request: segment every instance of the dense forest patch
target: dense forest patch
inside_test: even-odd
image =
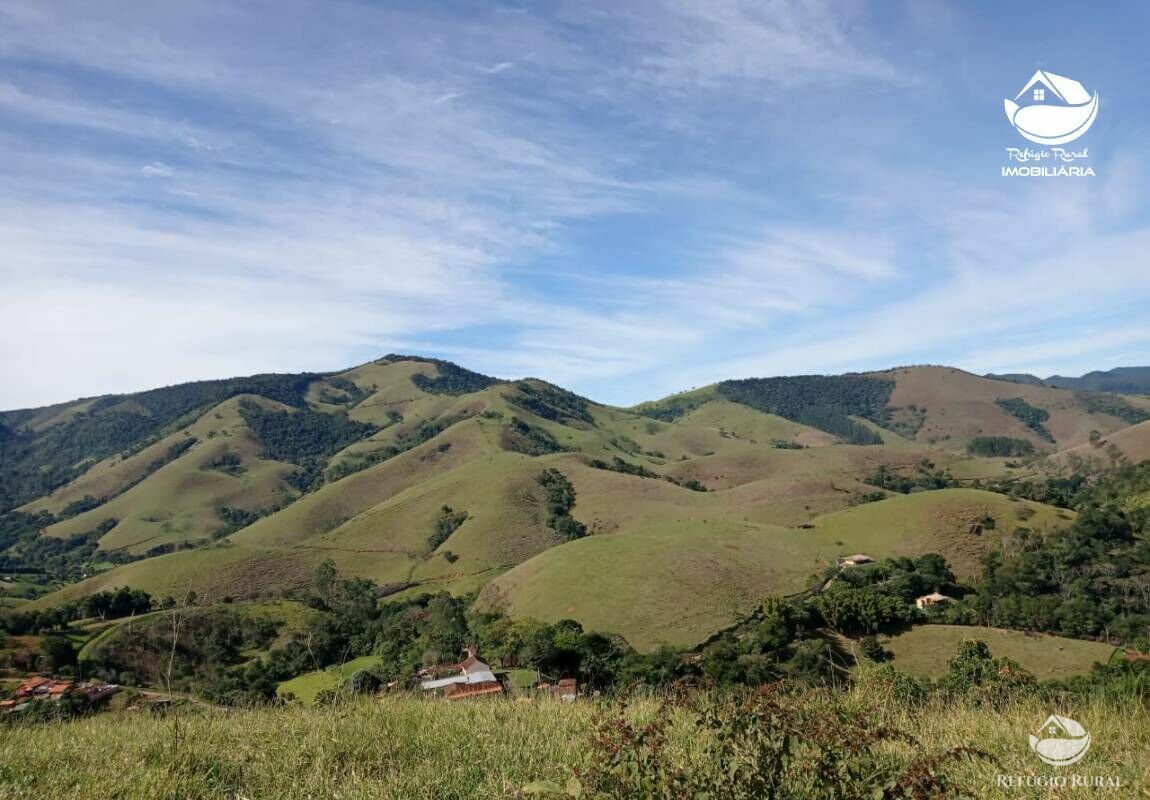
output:
[[[1041,438],[1049,442],[1054,442],[1053,437],[1043,425],[1049,418],[1049,414],[1046,410],[1031,405],[1022,398],[1007,398],[995,400],[997,405],[1020,421],[1033,431]]]
[[[875,445],[882,444],[882,436],[848,417],[853,416],[861,417],[881,426],[889,423],[888,403],[895,381],[856,375],[832,376],[802,376],[725,381],[717,385],[718,392],[729,400],[828,432],[852,444]]]
[[[1104,413],[1118,418],[1131,425],[1137,424],[1150,420],[1150,412],[1132,406],[1118,395],[1079,393],[1078,399],[1086,410],[1092,413]]]
[[[537,456],[559,452],[563,452],[567,449],[549,432],[537,426],[531,425],[517,417],[513,416],[502,430],[500,436],[500,444],[505,449],[531,456]]]
[[[587,533],[586,526],[572,517],[571,512],[574,507],[576,495],[574,487],[562,472],[550,467],[537,477],[537,481],[544,489],[547,514],[546,524],[563,538],[569,540],[584,537]]]
[[[1031,455],[1036,451],[1033,444],[1027,440],[1003,436],[980,436],[972,439],[967,446],[967,450],[971,455],[991,457],[1023,457]]]
[[[503,398],[512,405],[548,420],[561,423],[576,420],[593,425],[593,418],[589,410],[590,401],[574,393],[551,386],[537,386],[522,380],[514,385],[518,393],[506,393]]]
[[[411,382],[420,390],[433,394],[459,395],[477,392],[503,382],[499,379],[466,369],[451,362],[438,359],[414,356],[390,354],[384,358],[388,361],[410,361],[431,364],[436,367],[437,375],[433,378],[419,373],[411,376]]]

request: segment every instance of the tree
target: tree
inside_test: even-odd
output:
[[[47,669],[55,671],[74,666],[77,662],[77,652],[71,641],[66,638],[57,636],[49,636],[42,639],[40,649],[41,654],[48,663],[44,665]]]
[[[863,655],[875,662],[883,662],[890,658],[890,653],[881,644],[876,636],[866,636],[860,642],[860,649]]]
[[[374,694],[382,686],[382,682],[380,678],[372,672],[360,669],[356,671],[351,675],[346,684],[346,688],[349,693],[353,695],[357,695]]]

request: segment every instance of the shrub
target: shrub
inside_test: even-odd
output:
[[[860,642],[860,649],[864,656],[876,662],[882,662],[888,660],[891,654],[883,648],[876,636],[866,636]]]
[[[346,685],[346,689],[349,694],[355,695],[374,694],[382,686],[382,682],[380,678],[372,672],[360,669],[354,672],[347,681]]]
[[[592,735],[586,765],[573,771],[565,786],[545,781],[524,788],[528,795],[559,797],[593,797],[602,800],[685,798],[807,800],[871,800],[875,798],[943,798],[959,796],[959,787],[944,770],[948,761],[986,755],[968,747],[930,753],[906,733],[882,726],[875,710],[852,708],[835,697],[806,702],[770,686],[755,693],[699,694],[677,705],[665,701],[648,722],[636,722],[622,702],[617,713],[600,718]],[[679,716],[694,727],[704,757],[686,764],[670,746],[670,731]],[[894,741],[914,747],[920,754],[906,762],[886,754],[877,744]]]
[[[918,705],[927,699],[929,693],[922,683],[912,676],[897,669],[888,663],[873,665],[861,664],[856,677],[856,687],[869,696],[874,696],[884,703],[896,703],[904,705]]]

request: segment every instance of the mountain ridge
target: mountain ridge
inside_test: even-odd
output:
[[[1150,367],[1117,367],[1107,370],[1092,371],[1077,377],[1055,375],[1043,378],[1028,373],[986,374],[985,377],[996,380],[1037,385],[1044,385],[1062,389],[1131,394],[1150,394]]]
[[[479,593],[485,604],[533,614],[576,616],[654,647],[677,594],[698,598],[724,584],[723,601],[700,608],[669,637],[682,645],[726,626],[765,592],[787,592],[808,584],[848,552],[897,556],[935,550],[960,566],[973,564],[1023,518],[1008,498],[985,490],[986,483],[1065,469],[1069,453],[1084,452],[1103,461],[1142,451],[1141,424],[1150,419],[1150,399],[995,381],[947,366],[900,367],[878,372],[726,381],[628,409],[605,405],[538,379],[499,380],[441,360],[393,355],[340,372],[241,377],[0,415],[16,425],[0,446],[4,475],[36,476],[0,519],[0,561],[36,577],[38,608],[124,585],[160,596],[194,591],[206,601],[276,597],[304,586],[314,568],[330,558],[342,573],[368,579],[401,597],[428,592]],[[629,600],[603,616],[578,597],[590,584]],[[1026,510],[1031,529],[1048,530],[1068,523],[1070,513],[1039,505]],[[901,510],[913,509],[916,528],[896,536]],[[556,587],[541,603],[540,586]],[[985,530],[988,517],[1003,527]]]

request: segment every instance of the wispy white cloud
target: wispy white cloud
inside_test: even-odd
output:
[[[166,178],[171,177],[174,173],[171,167],[161,162],[155,162],[141,168],[141,174],[150,177]]]
[[[1040,331],[1078,321],[1083,303],[1103,309],[1146,290],[1135,256],[1147,243],[1135,223],[1144,203],[1143,167],[1133,149],[1093,184],[1005,186],[849,151],[802,156],[802,133],[850,104],[850,92],[871,87],[905,95],[919,89],[898,61],[905,51],[875,33],[876,5],[715,0],[642,0],[637,4],[458,11],[362,4],[188,2],[107,8],[65,0],[55,4],[0,4],[0,108],[15,125],[0,133],[0,170],[1,367],[22,379],[5,383],[0,408],[228,373],[338,366],[390,350],[426,349],[500,375],[535,374],[619,403],[731,375],[883,366],[925,352],[994,361],[1049,360]],[[1106,330],[1083,336],[1103,353],[1139,343]],[[775,152],[779,129],[798,131],[790,149]],[[826,103],[808,120],[807,102]]]
[[[902,83],[907,80],[895,67],[875,51],[859,45],[860,26],[853,29],[849,5],[809,0],[802,2],[787,0],[669,0],[661,5],[654,31],[659,36],[642,62],[642,73],[651,80],[705,89],[732,82],[742,82],[751,88],[766,82],[785,87],[867,80]]]

